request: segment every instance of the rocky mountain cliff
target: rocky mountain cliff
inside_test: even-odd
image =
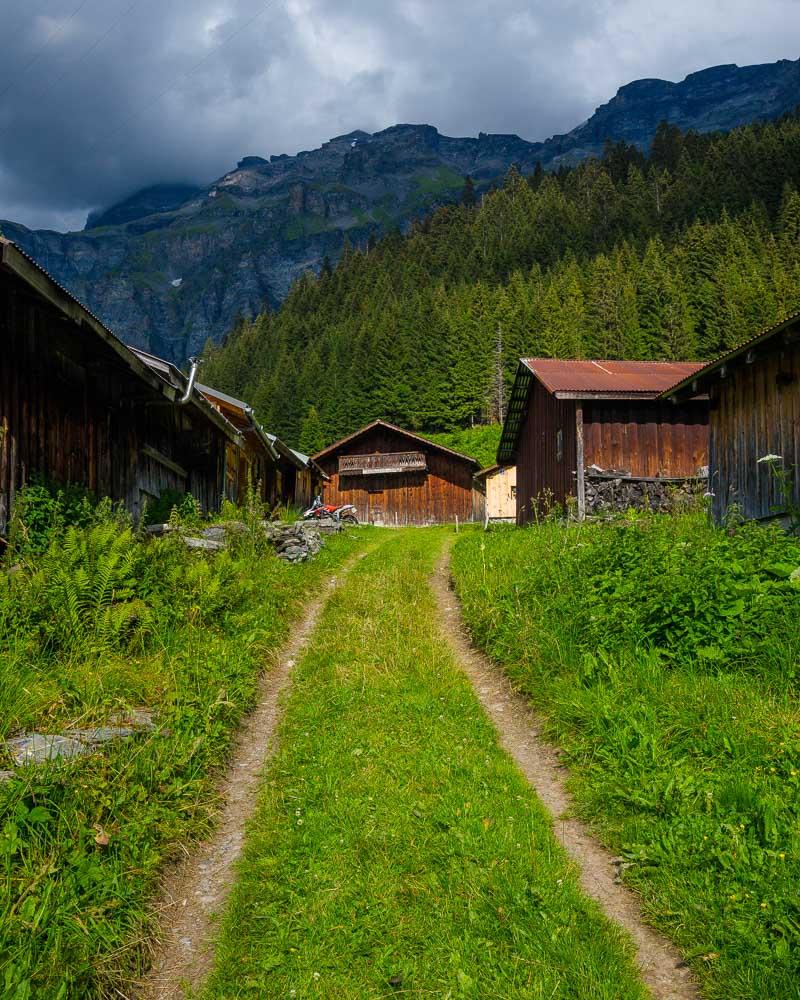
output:
[[[800,60],[750,67],[722,66],[694,73],[680,83],[646,79],[624,86],[586,122],[564,135],[534,144],[514,135],[479,134],[478,138],[450,138],[428,125],[397,125],[374,134],[358,131],[337,137],[315,150],[273,157],[246,156],[233,170],[205,188],[174,184],[151,187],[92,217],[82,233],[34,231],[10,222],[0,222],[4,235],[17,242],[126,341],[181,363],[210,337],[220,339],[239,313],[251,314],[280,302],[294,279],[307,268],[318,268],[326,255],[335,259],[346,237],[357,244],[392,225],[403,226],[436,205],[458,198],[467,173],[481,186],[503,176],[514,162],[527,173],[539,162],[551,168],[599,153],[607,137],[647,146],[661,120],[702,131],[727,130],[744,123],[775,117],[800,105]]]

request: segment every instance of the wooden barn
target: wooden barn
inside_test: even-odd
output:
[[[508,522],[513,523],[516,519],[516,467],[512,465],[501,465],[495,464],[476,473],[475,477],[476,487],[482,499],[481,516],[493,522]]]
[[[228,481],[226,485],[226,495],[236,502],[242,502],[250,482],[254,488],[260,487],[260,498],[264,503],[273,504],[280,500],[280,487],[278,467],[279,454],[269,437],[256,419],[252,408],[246,403],[215,389],[198,383],[198,389],[213,406],[235,427],[243,440],[243,448],[235,455],[231,455],[227,465]]]
[[[235,428],[194,389],[184,375],[177,386],[163,379],[14,244],[0,237],[0,334],[4,348],[0,360],[0,532],[5,531],[15,493],[34,478],[58,485],[76,485],[123,502],[135,516],[165,489],[193,492],[205,509],[217,509],[224,490],[227,446],[242,444]]]
[[[376,420],[362,429],[330,446],[314,456],[315,462],[329,478],[324,493],[326,503],[350,503],[356,506],[359,519],[365,523],[389,525],[426,525],[473,520],[473,477],[479,466],[477,461],[382,420]]]
[[[786,513],[786,502],[767,463],[758,460],[768,455],[778,456],[776,462],[791,474],[794,504],[800,504],[800,316],[800,312],[771,327],[688,376],[663,394],[679,408],[690,398],[700,392],[708,394],[710,413],[709,487],[712,494],[712,512],[715,520],[722,521],[734,505],[743,516],[752,519],[766,519]]]
[[[498,464],[517,464],[517,524],[529,523],[535,515],[534,504],[546,495],[551,502],[562,504],[574,496],[579,518],[587,514],[588,477],[625,479],[663,484],[697,476],[708,463],[708,400],[689,397],[676,406],[658,397],[670,385],[697,372],[701,363],[536,359],[520,360],[498,451]]]

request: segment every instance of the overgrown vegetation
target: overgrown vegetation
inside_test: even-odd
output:
[[[404,997],[645,999],[628,940],[581,893],[575,870],[553,838],[549,817],[504,751],[438,627],[429,578],[446,533],[442,529],[408,530],[381,535],[376,548],[348,574],[347,586],[331,598],[296,674],[275,758],[266,774],[262,801],[249,829],[244,858],[219,943],[217,968],[204,996],[331,998]]]
[[[137,970],[151,922],[147,909],[163,860],[209,830],[216,804],[215,781],[240,717],[253,704],[258,676],[282,643],[304,595],[357,544],[351,537],[332,539],[315,562],[291,567],[276,559],[253,530],[236,533],[232,547],[210,558],[188,552],[176,535],[144,542],[122,513],[81,499],[76,511],[69,498],[31,489],[18,505],[10,550],[0,574],[0,738],[28,730],[56,734],[71,726],[101,726],[135,706],[155,711],[156,731],[109,744],[90,756],[16,770],[13,779],[0,783],[0,994],[14,1000],[107,996]],[[252,508],[224,512],[250,525],[259,512]]]
[[[405,235],[390,234],[373,246],[346,249],[336,268],[299,279],[279,311],[236,326],[223,347],[208,346],[205,379],[253,403],[263,423],[288,440],[298,440],[313,406],[314,439],[329,443],[379,416],[423,432],[449,431],[498,417],[503,376],[507,387],[520,356],[680,359],[709,357],[744,340],[800,304],[800,119],[791,116],[779,122],[742,127],[727,135],[682,134],[674,127],[661,127],[648,157],[625,144],[609,145],[603,157],[570,170],[522,177],[513,169],[499,190],[440,209]]]
[[[424,435],[437,443],[468,456],[477,459],[483,469],[495,464],[502,429],[502,425],[498,423],[483,425],[478,425],[450,432]]]
[[[706,998],[796,998],[800,979],[800,908],[797,895],[800,863],[800,739],[797,676],[800,665],[800,589],[795,571],[800,565],[800,542],[773,528],[749,524],[712,529],[700,513],[673,517],[633,515],[616,523],[566,527],[549,521],[526,530],[462,536],[454,553],[454,575],[474,640],[498,660],[544,715],[547,732],[565,751],[579,810],[624,860],[624,878],[643,895],[650,918],[680,944],[703,982]]]

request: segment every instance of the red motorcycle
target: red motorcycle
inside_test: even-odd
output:
[[[303,518],[309,520],[329,518],[346,523],[353,524],[359,524],[356,507],[352,504],[332,505],[323,503],[321,496],[318,495],[314,500],[313,505],[304,512]]]

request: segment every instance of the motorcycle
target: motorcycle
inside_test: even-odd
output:
[[[358,524],[357,510],[353,504],[332,505],[323,503],[322,498],[318,495],[314,500],[313,505],[303,513],[303,519],[310,520],[328,518],[350,524]]]

